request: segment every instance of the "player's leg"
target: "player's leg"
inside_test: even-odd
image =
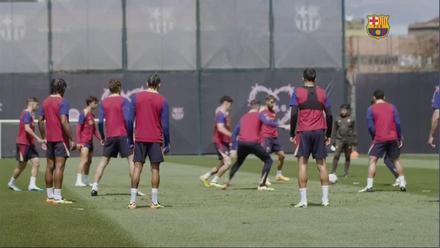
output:
[[[311,147],[310,132],[304,132],[299,135],[299,142],[296,149],[295,155],[298,159],[298,185],[300,194],[300,198],[301,198],[299,203],[294,206],[297,208],[307,208],[307,191],[308,171],[307,173],[308,167],[308,162],[311,151]]]
[[[50,204],[56,203],[54,201],[54,180],[55,160],[55,150],[54,143],[52,142],[48,142],[46,152],[47,162],[45,174],[45,180],[47,197],[46,202]]]
[[[210,185],[209,178],[210,178],[218,173],[219,169],[224,165],[223,158],[220,153],[219,163],[218,165],[214,167],[208,172],[207,172],[199,177],[199,178],[204,186],[206,187],[210,187]]]
[[[332,167],[331,174],[336,174],[337,169],[339,160],[343,149],[343,143],[338,140],[336,140],[335,145],[336,145],[334,154]]]
[[[8,183],[8,188],[14,191],[18,192],[23,191],[16,185],[16,181],[22,172],[26,168],[27,162],[28,161],[18,161],[18,163],[16,167],[13,172],[9,182]]]
[[[269,153],[259,144],[256,144],[251,147],[252,148],[251,153],[252,154],[256,155],[260,160],[264,162],[263,168],[262,169],[261,176],[258,187],[258,190],[267,190],[271,191],[275,189],[269,188],[266,184],[267,179],[271,169],[273,162],[273,161]]]
[[[88,158],[87,156],[87,162],[84,166],[82,173],[83,174],[82,181],[86,186],[88,186],[90,185],[89,178],[90,169],[92,161],[93,155],[93,150],[92,152],[89,148]]]
[[[130,202],[128,206],[128,208],[132,209],[136,208],[136,198],[138,194],[138,189],[141,175],[147,154],[147,144],[143,142],[136,142],[134,145],[134,150],[132,155],[128,156],[129,162],[134,164],[133,169],[131,173],[131,183],[130,198]]]
[[[151,197],[151,203],[150,208],[160,208],[161,206],[159,202],[158,201],[158,193],[160,182],[160,172],[159,174],[160,163],[153,163],[152,161],[151,166],[151,184],[152,188]]]
[[[308,157],[300,156],[298,159],[298,184],[300,196],[300,201],[299,203],[294,206],[298,208],[303,208],[307,207],[307,193],[308,169]]]
[[[199,178],[205,187],[210,187],[210,185],[209,178],[210,178],[218,173],[221,167],[223,167],[225,163],[224,158],[224,145],[219,143],[214,143],[217,153],[219,160],[220,161],[218,165],[214,167],[208,172],[207,172],[199,177]]]
[[[148,143],[146,152],[147,152],[150,161],[151,169],[151,184],[152,188],[151,195],[151,203],[150,208],[157,209],[155,208],[160,208],[162,207],[159,202],[158,200],[158,196],[160,181],[160,165],[164,160],[163,152],[162,151],[161,144],[159,143]]]
[[[31,175],[28,187],[29,192],[30,191],[35,191],[40,192],[44,190],[40,188],[36,185],[36,180],[40,166],[40,161],[38,157],[35,157],[30,160],[32,165]]]
[[[383,142],[376,142],[378,143],[373,143],[370,147],[368,154],[369,154],[369,162],[368,171],[367,182],[367,186],[359,191],[360,192],[373,192],[374,177],[375,175],[377,163],[378,159],[382,157],[385,153],[386,144]]]
[[[101,180],[105,169],[111,160],[111,157],[104,157],[106,156],[102,157],[95,171],[94,177],[94,181],[92,185],[92,189],[91,194],[93,196],[97,196],[99,190],[98,185],[100,181]]]
[[[404,174],[404,169],[401,163],[399,158],[400,156],[400,151],[399,146],[397,142],[389,142],[388,146],[387,155],[392,159],[396,169],[397,174],[399,175],[398,177],[400,190],[404,192],[405,190],[406,192],[406,182]]]
[[[351,162],[351,154],[353,150],[351,145],[346,143],[347,144],[344,144],[345,163],[344,166],[344,177],[348,177],[349,173],[349,170]]]
[[[322,194],[322,202],[321,202],[323,206],[328,206],[329,204],[329,176],[326,164],[325,158],[319,158],[321,159],[316,159],[316,161],[319,173],[320,173],[320,178]]]
[[[378,159],[378,158],[379,157],[370,155],[369,158],[368,176],[367,179],[367,186],[359,191],[360,192],[373,192],[373,185],[376,168]]]
[[[230,170],[230,173],[228,181],[226,185],[226,187],[229,187],[232,179],[238,171],[244,162],[246,158],[250,153],[249,147],[246,144],[239,142],[237,150],[237,159],[236,161],[233,165]]]
[[[104,144],[103,151],[103,156],[100,161],[95,171],[94,177],[94,181],[92,185],[91,196],[97,196],[98,194],[99,189],[98,185],[100,181],[101,180],[105,169],[109,163],[112,157],[113,158],[117,158],[119,151],[119,144],[120,142],[118,138],[111,137],[106,139]]]
[[[384,163],[389,170],[393,175],[395,179],[394,183],[391,185],[394,187],[396,187],[400,185],[399,178],[398,178],[399,176],[397,172],[396,168],[393,161],[390,157],[389,154],[385,154],[384,161]]]
[[[78,187],[83,187],[87,186],[83,181],[83,173],[87,163],[88,163],[89,157],[89,151],[88,147],[83,146],[80,150],[80,161],[77,168],[77,174],[75,186]]]
[[[290,181],[290,178],[285,176],[282,174],[282,170],[284,165],[285,158],[286,156],[284,151],[282,150],[281,150],[276,153],[278,157],[278,162],[276,178],[277,181]]]
[[[54,179],[54,198],[55,202],[59,203],[63,203],[62,192],[62,188],[64,172],[65,165],[66,161],[66,157],[57,156],[55,159]]]
[[[222,188],[225,186],[223,185],[218,183],[218,180],[223,176],[226,171],[230,169],[232,163],[229,151],[225,150],[226,151],[221,153],[223,160],[222,158],[223,164],[219,169],[217,173],[212,180],[211,179],[210,186],[212,186]]]

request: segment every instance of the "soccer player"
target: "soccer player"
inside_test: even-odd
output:
[[[34,125],[34,120],[33,116],[38,108],[38,101],[35,97],[31,97],[27,99],[26,105],[26,109],[23,110],[20,116],[19,130],[18,134],[16,138],[16,157],[18,164],[16,168],[15,168],[8,184],[8,188],[14,191],[23,191],[16,185],[16,181],[20,175],[24,170],[26,166],[28,161],[30,160],[32,164],[32,168],[31,175],[28,187],[28,191],[42,191],[44,190],[36,186],[36,180],[40,164],[37,151],[35,147],[34,139],[39,143],[43,143],[42,139],[36,135]]]
[[[216,109],[215,118],[214,134],[213,141],[217,151],[218,157],[220,161],[219,165],[212,168],[211,171],[199,177],[206,188],[212,186],[220,188],[224,187],[224,185],[218,183],[218,181],[223,175],[231,166],[231,162],[230,145],[231,141],[232,129],[230,113],[232,107],[233,101],[232,97],[227,96],[223,96],[220,100],[220,106]],[[214,176],[210,183],[208,180],[211,176]]]
[[[92,161],[94,147],[93,146],[93,135],[103,144],[101,137],[96,127],[95,123],[95,119],[94,112],[98,106],[98,99],[94,96],[89,96],[86,100],[86,106],[81,113],[79,117],[77,128],[76,136],[77,146],[80,152],[80,162],[78,166],[77,173],[77,177],[76,181],[75,186],[80,187],[84,187],[89,185],[89,172]]]
[[[294,206],[297,208],[306,208],[308,204],[307,199],[307,183],[308,179],[307,168],[310,153],[316,161],[320,176],[322,195],[321,206],[329,206],[329,177],[325,159],[327,155],[326,145],[331,145],[332,116],[330,105],[325,90],[315,85],[316,71],[311,68],[306,68],[303,73],[304,86],[295,88],[292,94],[290,103],[291,109],[291,127],[290,140],[297,146],[295,154],[298,159],[298,182],[301,199],[299,203]]]
[[[358,192],[373,192],[373,183],[378,159],[382,157],[385,154],[392,160],[399,176],[400,191],[406,191],[406,183],[402,166],[399,159],[400,153],[400,149],[403,145],[401,133],[400,118],[397,110],[395,106],[385,101],[385,95],[383,90],[376,90],[374,93],[375,104],[369,107],[367,113],[367,120],[369,132],[373,139],[373,143],[369,151],[369,166],[368,171],[367,186]]]
[[[351,158],[351,154],[355,149],[357,143],[356,136],[357,136],[356,132],[355,121],[351,117],[351,108],[349,104],[342,104],[340,107],[340,116],[334,123],[332,134],[332,139],[334,143],[335,148],[335,152],[333,162],[333,166],[331,174],[336,174],[338,164],[341,153],[344,153],[345,157],[344,177],[348,177]]]
[[[395,167],[392,159],[386,154],[384,158],[384,162],[386,166],[393,175],[395,179],[395,182],[391,185],[394,187],[396,187],[400,185],[399,180],[399,176],[397,172],[396,167]],[[372,97],[371,104],[372,106],[375,102],[375,101],[374,97]]]
[[[158,201],[158,193],[160,181],[160,176],[159,171],[160,163],[164,161],[163,153],[169,153],[170,145],[169,118],[169,106],[167,101],[159,92],[161,81],[160,77],[156,73],[148,78],[147,85],[147,89],[136,94],[132,97],[133,115],[135,123],[135,137],[134,160],[135,165],[131,183],[131,196],[128,208],[132,209],[136,208],[136,197],[141,174],[147,155],[149,159],[151,167],[151,183],[152,187],[150,208],[156,209],[162,207]]]
[[[51,80],[51,95],[46,98],[39,110],[39,117],[38,122],[41,138],[46,141],[47,139],[47,152],[46,150],[47,164],[45,178],[46,182],[47,198],[46,202],[50,204],[70,204],[73,202],[66,200],[64,200],[61,193],[63,181],[64,170],[67,159],[70,155],[70,150],[75,148],[75,144],[72,138],[68,117],[69,117],[69,105],[66,99],[63,98],[67,85],[63,79],[60,78]]]
[[[432,103],[432,107],[434,111],[433,110],[431,125],[430,133],[428,139],[428,144],[433,148],[437,147],[436,146],[434,142],[434,136],[436,132],[438,125],[439,119],[440,99],[440,90],[437,86],[433,96]]]
[[[277,171],[275,179],[278,181],[283,181],[285,182],[290,180],[290,178],[283,176],[282,172],[283,164],[284,166],[285,154],[283,148],[278,138],[278,132],[277,127],[284,128],[286,127],[280,124],[276,119],[276,113],[274,109],[276,100],[274,96],[268,95],[265,100],[265,107],[260,111],[260,115],[259,117],[262,123],[262,130],[261,134],[262,138],[262,144],[265,150],[269,153],[276,153],[278,157],[278,162]]]
[[[120,95],[122,88],[121,81],[113,79],[108,82],[108,87],[111,94],[105,99],[101,103],[99,107],[99,117],[98,126],[101,137],[104,141],[103,157],[95,171],[94,182],[92,186],[91,196],[98,196],[98,185],[107,166],[112,158],[117,158],[118,154],[123,158],[127,158],[129,166],[129,172],[130,178],[132,177],[134,168],[132,148],[133,146],[133,124],[130,101]],[[105,134],[104,131],[104,119],[105,121]],[[140,196],[145,194],[138,192]]]
[[[250,109],[246,114],[242,116],[239,122],[235,127],[233,132],[232,139],[233,144],[232,147],[232,153],[237,155],[237,159],[231,169],[228,181],[224,187],[226,190],[230,185],[232,179],[243,163],[248,155],[252,154],[256,156],[265,163],[262,169],[261,177],[257,189],[260,191],[273,191],[274,189],[267,186],[266,181],[268,176],[273,162],[270,155],[261,145],[261,135],[262,124],[259,113],[260,103],[257,99],[250,102]]]

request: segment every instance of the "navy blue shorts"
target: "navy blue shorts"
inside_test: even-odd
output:
[[[16,160],[20,162],[27,162],[27,161],[39,156],[39,155],[35,147],[35,145],[31,144],[33,145],[16,144]]]
[[[70,152],[68,146],[63,142],[47,142],[47,144],[46,157],[49,159],[62,158],[66,158],[70,157]]]
[[[163,153],[162,150],[161,143],[141,142],[135,142],[134,151],[134,163],[138,162],[144,164],[147,156],[148,156],[150,163],[160,163],[164,161]]]
[[[83,148],[88,148],[89,152],[93,152],[94,151],[94,147],[93,142],[89,142],[91,143],[81,144]]]
[[[231,148],[229,143],[215,143],[217,153],[218,157],[219,160],[223,160],[223,158],[222,153],[227,155],[230,156],[230,154]]]
[[[271,153],[277,153],[283,151],[283,148],[278,138],[268,137],[269,138],[264,138],[262,145],[266,152]]]
[[[312,131],[306,131],[299,133],[299,143],[296,149],[295,154],[296,157],[302,157],[309,158],[311,153],[314,159],[325,159],[327,156],[327,151],[325,143],[326,138],[324,130],[314,130]]]
[[[394,160],[399,158],[400,156],[400,151],[399,147],[398,142],[397,140],[393,141],[389,141],[373,143],[370,148],[369,151],[369,156],[373,156],[379,158],[381,158],[386,154],[387,157],[394,161]]]
[[[129,144],[128,139],[125,135],[124,137],[115,137],[107,138],[104,145],[103,152],[103,156],[106,157],[110,157],[117,158],[119,153],[120,157],[125,158],[132,154],[132,151]]]

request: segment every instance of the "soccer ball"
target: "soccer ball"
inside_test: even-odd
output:
[[[335,184],[337,182],[338,178],[336,175],[337,174],[329,174],[329,181],[333,184]]]

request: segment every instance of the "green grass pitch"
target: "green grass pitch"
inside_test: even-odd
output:
[[[330,208],[320,208],[320,189],[318,181],[318,173],[314,164],[309,164],[309,207],[305,209],[294,209],[291,205],[299,200],[296,176],[297,165],[290,154],[285,165],[285,175],[292,177],[290,182],[273,184],[275,192],[259,192],[255,189],[262,163],[252,158],[248,159],[234,179],[232,189],[225,191],[213,188],[204,188],[197,178],[218,162],[214,156],[169,156],[161,168],[161,185],[158,199],[166,208],[151,211],[147,206],[150,200],[149,171],[147,166],[142,175],[141,190],[149,194],[145,197],[138,198],[139,209],[127,210],[130,187],[126,160],[119,159],[113,160],[105,172],[100,188],[100,197],[90,198],[90,188],[74,188],[77,158],[69,159],[65,172],[63,196],[76,201],[74,205],[52,206],[45,204],[45,194],[32,192],[13,192],[7,189],[7,182],[16,163],[13,159],[0,160],[0,246],[73,246],[77,247],[104,246],[321,246],[439,246],[439,180],[439,155],[402,155],[402,162],[405,167],[408,184],[408,192],[402,193],[389,185],[395,181],[384,165],[379,165],[375,181],[375,193],[356,193],[366,184],[367,162],[365,156],[352,162],[350,178],[342,178],[330,188]],[[17,182],[22,189],[26,189],[30,173],[28,168]],[[40,187],[44,187],[43,176],[45,160],[43,159],[38,181]],[[100,158],[93,158],[92,175],[97,163]],[[276,161],[271,172],[271,179],[276,171]],[[338,170],[342,172],[342,162]]]

